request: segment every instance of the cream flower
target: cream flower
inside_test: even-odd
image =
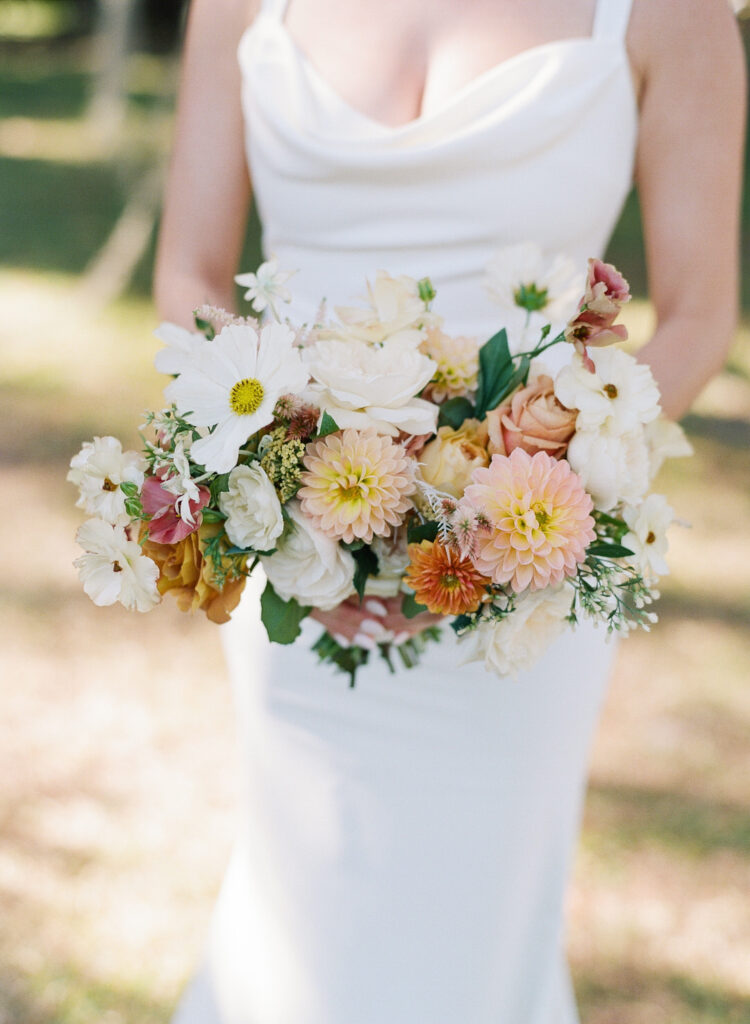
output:
[[[120,441],[109,435],[83,444],[80,452],[72,458],[67,480],[79,488],[80,493],[76,506],[85,510],[87,514],[96,516],[111,524],[125,526],[132,520],[125,509],[126,496],[119,485],[124,482],[135,484],[140,489],[143,483],[146,464],[142,455],[133,451],[123,452]]]
[[[139,543],[128,539],[124,528],[107,523],[100,519],[91,519],[81,526],[76,535],[77,542],[85,551],[74,563],[86,593],[97,606],[107,606],[119,601],[126,609],[147,612],[161,600],[156,586],[160,570],[151,559],[143,555]]]
[[[571,604],[571,593],[567,587],[561,586],[525,594],[518,600],[514,611],[507,617],[499,621],[487,620],[474,630],[466,633],[459,639],[459,649],[465,649],[464,663],[483,661],[485,669],[498,675],[518,678],[518,674],[531,668],[552,641],[564,631]]]
[[[473,394],[477,387],[479,360],[479,344],[477,339],[472,337],[452,337],[444,333],[440,328],[435,327],[427,330],[427,336],[420,346],[421,351],[436,362],[437,367],[429,387],[429,396],[431,400],[439,402],[455,397]]]
[[[271,323],[259,332],[251,325],[229,325],[212,341],[205,341],[197,348],[183,372],[164,389],[167,399],[175,403],[183,418],[197,427],[214,427],[213,431],[193,443],[190,454],[193,461],[211,472],[222,473],[230,471],[236,464],[239,450],[250,436],[273,420],[275,403],[282,394],[300,392],[307,382],[307,375],[297,350],[293,347],[294,335],[287,326]]]
[[[590,372],[579,353],[574,353],[569,364],[558,373],[555,382],[555,396],[566,408],[579,410],[576,424],[577,430],[594,430],[604,426],[610,433],[621,434],[634,430],[637,426],[654,420],[660,413],[659,392],[649,367],[636,361],[634,357],[617,348],[591,349],[589,356],[597,372]]]
[[[390,338],[397,338],[400,344],[418,344],[423,337],[424,328],[438,322],[439,318],[428,311],[425,301],[420,297],[418,281],[406,276],[393,277],[384,271],[378,271],[374,284],[367,283],[366,307],[335,307],[340,324],[326,330],[321,336],[349,341],[356,340],[372,343],[380,343]]]
[[[639,426],[633,431],[622,434],[613,433],[606,429],[576,432],[570,443],[565,457],[593,499],[595,507],[602,511],[609,511],[622,500],[637,504],[649,488],[649,455],[643,427]]]
[[[543,323],[563,324],[574,314],[584,281],[584,276],[574,260],[563,254],[547,255],[535,243],[528,242],[502,248],[495,253],[487,265],[484,285],[491,299],[504,310],[511,311],[515,309],[541,314]]]
[[[465,489],[471,481],[472,472],[478,467],[489,465],[489,456],[485,446],[487,439],[486,428],[475,419],[466,419],[458,431],[446,426],[438,428],[437,436],[425,446],[419,456],[419,477],[431,487],[458,498],[462,497]]]
[[[676,457],[686,457],[695,453],[681,426],[665,417],[659,417],[646,425],[645,436],[649,454],[649,474],[651,482],[656,477],[665,459]]]
[[[282,536],[275,553],[260,558],[263,570],[277,593],[284,600],[296,599],[302,606],[311,606],[324,610],[331,610],[354,593],[353,581],[355,566],[353,556],[337,542],[322,532],[303,514],[297,501],[291,501],[286,506],[293,528]]]
[[[154,332],[155,336],[165,343],[166,347],[159,351],[154,358],[154,367],[161,373],[172,375],[177,375],[187,368],[196,349],[206,340],[204,334],[197,332],[192,332],[176,324],[164,321]]]
[[[655,582],[658,577],[668,574],[669,570],[665,558],[668,547],[667,531],[674,519],[674,512],[662,494],[650,494],[638,507],[627,507],[623,510],[622,517],[630,529],[621,542],[634,552],[636,566],[645,579]]]
[[[331,415],[340,428],[352,427],[364,430],[372,426],[380,433],[395,435],[401,430],[411,435],[433,433],[437,424],[438,407],[416,396],[433,376],[436,364],[416,348],[388,342],[381,346],[373,346],[361,341],[322,340],[306,349],[303,355],[312,379],[304,398]]]
[[[228,490],[220,494],[219,503],[221,510],[227,517],[225,528],[230,541],[236,546],[257,551],[268,551],[273,548],[283,529],[284,524],[281,506],[275,489],[268,476],[259,463],[255,462],[237,467],[229,474]]]
[[[414,464],[397,444],[371,430],[361,433],[349,428],[340,433],[330,435],[310,444],[303,461],[306,468],[301,477],[302,485],[298,493],[302,511],[328,536],[348,542],[360,540],[370,543],[374,535],[387,536],[402,523],[405,513],[413,506],[410,497],[415,488],[413,468]]]
[[[279,271],[278,260],[274,258],[260,265],[255,273],[246,273],[235,276],[235,283],[247,289],[244,295],[245,300],[249,300],[255,311],[259,313],[269,307],[278,318],[275,306],[276,301],[290,302],[292,297],[290,291],[284,286],[288,279],[292,277],[296,271]]]
[[[365,595],[376,597],[395,597],[401,592],[403,575],[409,562],[406,526],[399,527],[387,538],[377,536],[372,539],[371,549],[378,559],[378,575],[368,577],[365,588]]]

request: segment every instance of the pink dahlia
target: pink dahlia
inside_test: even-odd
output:
[[[348,542],[358,539],[368,543],[376,536],[388,536],[393,528],[402,522],[404,513],[413,506],[410,497],[414,490],[413,461],[406,456],[402,448],[387,436],[378,435],[372,430],[346,429],[309,444],[303,462],[305,469],[301,476],[302,486],[298,492],[303,512],[328,536]]]
[[[579,478],[566,461],[556,460],[543,451],[531,456],[519,447],[508,456],[494,455],[488,468],[477,468],[472,475],[473,483],[466,489],[464,501],[482,512],[491,525],[490,532],[477,534],[472,560],[478,571],[499,584],[509,584],[513,591],[539,590],[575,573],[576,567],[585,557],[586,546],[594,539],[594,521],[590,515],[593,505]]]

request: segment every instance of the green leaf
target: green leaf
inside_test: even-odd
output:
[[[439,527],[437,522],[431,521],[423,523],[409,524],[407,531],[407,543],[419,543],[424,540],[433,541],[436,539]]]
[[[311,607],[303,607],[295,600],[284,601],[276,592],[268,581],[261,597],[261,617],[270,641],[282,644],[290,644],[296,639],[300,632],[300,622],[312,611]]]
[[[324,411],[316,437],[321,438],[338,431],[340,429],[333,417],[326,411]]]
[[[409,619],[413,618],[417,615],[428,610],[425,606],[417,602],[413,593],[406,593],[403,598],[401,611],[404,616]]]
[[[513,364],[508,345],[506,329],[502,329],[489,339],[479,350],[479,361],[478,384],[476,403],[476,417],[483,419],[487,411],[499,404],[503,387],[513,374]]]
[[[196,328],[210,341],[214,339],[215,335],[215,330],[210,322],[200,317],[194,312],[194,320]]]
[[[130,481],[122,481],[119,486],[121,491],[129,498],[133,498],[139,495],[139,489],[137,485]]]
[[[225,521],[226,517],[220,510],[208,507],[205,507],[202,511],[202,518],[205,523],[217,523]]]
[[[143,515],[143,507],[139,498],[126,498],[125,505],[125,510],[130,517],[134,519],[139,518]]]
[[[364,596],[364,592],[367,580],[370,575],[377,575],[379,572],[379,565],[378,558],[369,546],[363,546],[351,552],[356,566],[353,580],[356,592],[359,596],[361,602]]]
[[[462,396],[458,396],[447,401],[441,405],[438,418],[438,426],[448,426],[455,430],[459,429],[465,420],[474,416],[474,407],[472,402],[468,399]]]
[[[227,491],[229,487],[229,473],[224,473],[213,477],[210,481],[209,488],[212,502],[217,503],[220,494]]]
[[[599,543],[594,543],[589,546],[587,550],[587,555],[591,555],[600,558],[613,558],[611,559],[621,558],[633,555],[633,551],[622,545],[617,544]]]

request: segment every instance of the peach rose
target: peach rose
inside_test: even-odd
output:
[[[569,441],[575,431],[577,411],[567,409],[555,397],[553,379],[541,373],[534,383],[520,389],[512,395],[510,401],[487,413],[486,422],[489,436],[488,449],[491,454],[509,455],[518,446],[532,456],[539,451],[545,451],[558,460],[564,455]]]
[[[164,545],[146,538],[142,545],[143,554],[155,561],[160,571],[157,588],[161,595],[173,591],[180,610],[193,612],[199,609],[203,610],[211,621],[221,623],[229,621],[230,614],[238,604],[246,580],[246,576],[228,577],[220,590],[211,559],[205,557],[205,543],[218,533],[221,528],[220,524],[202,524],[199,529],[178,542]]]
[[[465,488],[470,483],[473,470],[478,467],[487,467],[489,459],[486,449],[487,435],[485,425],[474,419],[468,419],[458,431],[446,426],[439,428],[435,439],[425,446],[420,457],[420,476],[427,484],[458,498],[462,496]]]

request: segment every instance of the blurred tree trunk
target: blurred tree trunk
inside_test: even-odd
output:
[[[89,107],[89,118],[91,126],[105,148],[111,148],[118,138],[125,116],[127,104],[127,69],[130,46],[139,7],[139,0],[99,0],[98,23],[93,39],[95,73],[93,90]]]

